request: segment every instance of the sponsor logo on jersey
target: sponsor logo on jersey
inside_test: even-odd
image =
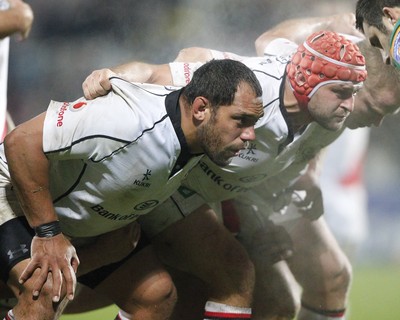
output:
[[[135,181],[133,183],[134,185],[142,187],[146,187],[147,188],[151,186],[151,184],[144,181],[150,180],[151,172],[151,170],[149,169],[147,169],[146,173],[143,173],[143,177],[142,180],[135,179]]]
[[[256,150],[257,150],[256,145],[255,143],[250,143],[249,147],[245,149],[240,151],[240,154],[239,152],[238,157],[244,160],[249,161],[255,163],[259,161],[260,160],[256,157],[251,156],[257,154],[253,151]]]
[[[113,213],[105,209],[103,206],[99,205],[95,205],[91,207],[92,210],[102,217],[107,219],[116,221],[131,220],[136,220],[139,215],[140,214],[134,213],[132,213],[128,215],[124,215]]]
[[[214,172],[205,162],[201,161],[199,163],[200,167],[209,178],[217,185],[223,188],[224,190],[235,193],[240,193],[248,191],[249,189],[248,187],[237,185],[224,181],[223,177],[222,177]]]
[[[159,201],[157,200],[148,200],[139,204],[134,207],[135,210],[146,210],[154,207],[158,205]]]
[[[189,63],[185,63],[183,64],[183,68],[185,83],[188,84],[191,80],[191,71]]]
[[[56,125],[57,127],[61,127],[63,124],[64,116],[65,112],[67,109],[70,103],[64,102],[61,107],[57,115],[57,121]]]
[[[74,112],[82,110],[87,104],[87,102],[83,101],[79,102],[78,102],[70,106],[69,110]]]

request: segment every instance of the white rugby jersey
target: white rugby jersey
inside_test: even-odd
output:
[[[298,47],[294,43],[284,39],[280,39],[271,43],[273,50],[267,47],[265,56],[252,58],[244,57],[241,61],[254,71],[263,89],[264,116],[257,122],[255,128],[256,140],[251,142],[249,148],[241,151],[231,162],[228,166],[222,168],[213,163],[206,157],[200,160],[199,164],[193,169],[185,180],[184,185],[197,192],[208,202],[213,202],[236,197],[241,194],[258,185],[263,181],[281,172],[295,162],[299,163],[303,168],[316,152],[336,138],[340,134],[326,130],[315,123],[309,124],[301,134],[293,135],[287,117],[286,110],[283,104],[283,92],[285,80],[285,68],[291,57],[289,53],[293,52]],[[197,64],[192,65],[187,63],[170,63],[175,86],[181,84],[182,79],[187,79],[189,74],[196,68]],[[284,52],[286,56],[276,55],[276,52]],[[293,172],[300,172],[297,165]]]
[[[7,91],[8,75],[9,53],[9,44],[11,38],[7,37],[0,40],[0,140],[2,141],[4,137],[6,130],[6,121],[7,99]],[[4,10],[8,9],[9,5],[7,1],[0,0],[0,10]]]
[[[181,117],[178,101],[181,92],[160,86],[129,83],[121,79],[111,78],[112,91],[106,96],[91,100],[79,99],[72,103],[52,101],[48,108],[44,126],[43,143],[44,152],[50,161],[50,187],[56,212],[61,220],[63,233],[73,237],[84,237],[96,235],[116,229],[131,222],[141,215],[145,214],[168,198],[179,186],[184,176],[200,159],[201,155],[191,157],[180,124]]]

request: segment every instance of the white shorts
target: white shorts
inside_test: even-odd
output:
[[[0,170],[0,225],[1,225],[10,220],[19,216],[24,216],[23,212],[19,204],[16,194],[13,190],[10,180],[7,174]]]

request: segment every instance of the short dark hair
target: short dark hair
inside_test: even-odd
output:
[[[387,33],[388,31],[382,22],[382,18],[384,14],[382,9],[385,7],[389,7],[393,8],[396,7],[400,7],[400,0],[358,0],[356,6],[356,28],[364,32],[363,24],[364,22],[371,26],[375,27],[382,32]]]
[[[183,96],[191,106],[196,97],[202,96],[208,99],[212,106],[217,107],[223,105],[230,105],[233,103],[238,87],[241,83],[247,83],[253,90],[257,97],[262,97],[262,91],[261,86],[254,73],[246,66],[242,63],[238,61],[227,59],[221,60],[212,60],[206,63],[194,72],[192,79],[187,86],[183,88],[182,96]]]
[[[399,87],[400,89],[400,72],[396,68],[391,65],[387,65],[383,62],[381,53],[379,49],[375,47],[370,46],[368,42],[365,40],[358,43],[358,45],[366,60],[366,65],[368,73],[368,77],[364,83],[362,90],[368,90],[371,97],[379,96],[379,92],[385,91],[386,92],[390,91],[393,95],[400,96]],[[398,101],[400,100],[400,98],[396,100]]]

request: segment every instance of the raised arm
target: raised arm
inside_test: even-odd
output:
[[[107,68],[93,71],[85,80],[82,85],[83,92],[86,99],[90,99],[107,94],[111,90],[110,77],[115,76],[119,77],[131,82],[136,82],[149,83],[163,85],[170,85],[181,86],[186,84],[180,80],[176,83],[172,72],[182,75],[183,69],[176,65],[180,63],[186,63],[191,64],[190,68],[191,72],[198,68],[201,64],[213,59],[225,59],[242,60],[244,57],[228,52],[222,52],[205,48],[197,47],[189,47],[181,50],[174,61],[174,71],[171,70],[171,64],[165,64],[157,65],[134,61],[118,66],[111,68]],[[182,78],[178,76],[179,80]]]
[[[190,48],[185,48],[179,51],[178,55],[177,56],[174,61],[175,62],[206,62],[211,60],[214,58],[211,50],[207,48],[197,47],[188,47]]]
[[[119,77],[131,82],[150,83],[164,85],[172,85],[172,77],[168,64],[155,65],[136,61],[128,63],[111,68],[106,68],[93,71],[84,81],[82,85],[83,92],[86,99],[94,99],[95,97],[105,95],[111,90],[110,77],[115,76]]]
[[[13,187],[16,192],[23,211],[31,227],[35,228],[36,236],[32,239],[31,252],[31,261],[20,277],[22,283],[32,276],[36,269],[40,269],[39,275],[35,279],[35,286],[32,296],[38,296],[42,287],[47,280],[50,271],[52,274],[53,302],[59,302],[63,277],[66,281],[67,299],[73,299],[76,282],[75,274],[79,265],[79,261],[74,248],[61,232],[49,189],[49,162],[43,151],[42,139],[45,114],[44,113],[22,124],[15,129],[5,138],[4,147]]]
[[[261,56],[264,54],[264,50],[271,41],[277,38],[284,38],[292,41],[298,44],[302,43],[306,38],[306,37],[315,32],[321,30],[328,30],[355,36],[358,37],[363,38],[363,34],[355,28],[355,15],[352,13],[344,13],[342,14],[337,14],[325,17],[321,17],[297,19],[292,19],[284,21],[281,23],[263,33],[256,39],[255,44],[257,55]]]

